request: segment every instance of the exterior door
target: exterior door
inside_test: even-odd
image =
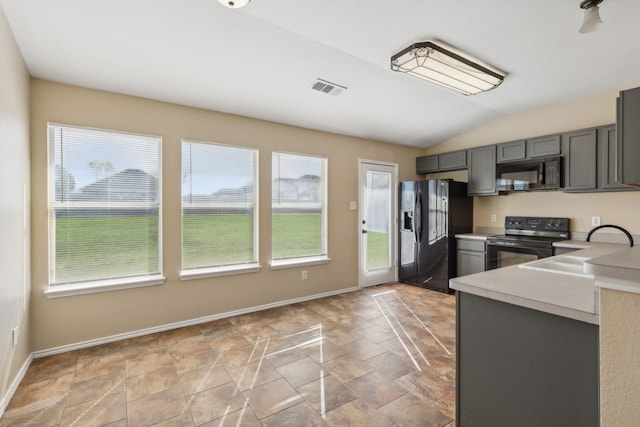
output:
[[[397,165],[386,163],[361,160],[359,167],[359,197],[360,201],[359,222],[359,233],[360,237],[359,250],[359,287],[371,286],[383,283],[397,281],[397,247],[396,243],[397,229]]]

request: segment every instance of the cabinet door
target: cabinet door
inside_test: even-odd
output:
[[[562,135],[563,143],[563,152],[565,156],[565,191],[588,191],[596,190],[597,186],[597,141],[595,128],[581,131],[573,132]]]
[[[475,273],[482,272],[486,270],[485,265],[485,253],[481,252],[462,250],[458,250],[457,255],[457,276],[462,276]]]
[[[500,163],[509,161],[525,159],[526,155],[526,140],[518,140],[520,141],[515,141],[497,144],[497,163]]]
[[[416,173],[421,174],[434,172],[438,172],[438,155],[432,156],[424,156],[416,158]]]
[[[631,188],[620,184],[620,178],[617,172],[619,168],[618,148],[615,125],[598,128],[599,169],[600,187],[605,190],[627,190]]]
[[[555,156],[560,154],[560,135],[549,135],[528,139],[526,140],[527,150],[527,158]]]
[[[640,184],[640,122],[638,119],[640,116],[640,88],[636,88],[620,92],[618,111],[618,132],[620,155],[622,165],[622,184]]]
[[[467,155],[466,150],[458,151],[440,154],[438,157],[438,165],[440,171],[453,170],[465,169],[467,166]]]
[[[496,185],[496,145],[491,145],[467,150],[468,158],[468,194],[472,196],[489,195],[493,195],[497,194]]]

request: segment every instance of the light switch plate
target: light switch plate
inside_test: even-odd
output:
[[[353,211],[357,210],[357,202],[355,201],[350,201],[350,210],[354,210]]]

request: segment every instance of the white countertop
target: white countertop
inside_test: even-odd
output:
[[[590,259],[585,262],[585,271],[591,273],[595,276],[596,286],[606,288],[635,293],[640,293],[640,247],[635,246],[623,250]]]
[[[594,324],[599,324],[599,312],[598,289],[595,285],[595,278],[578,276],[530,269],[517,265],[455,278],[450,280],[450,287],[456,290],[569,318]],[[577,246],[564,246],[584,248],[570,254],[587,258],[591,261],[605,257],[617,257],[613,253],[617,254],[628,250],[623,244],[576,241],[564,241]],[[635,263],[640,270],[640,263]]]

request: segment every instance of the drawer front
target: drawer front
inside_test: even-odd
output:
[[[462,239],[458,239],[457,243],[459,251],[460,250],[477,251],[481,252],[485,252],[485,241],[481,240]]]

